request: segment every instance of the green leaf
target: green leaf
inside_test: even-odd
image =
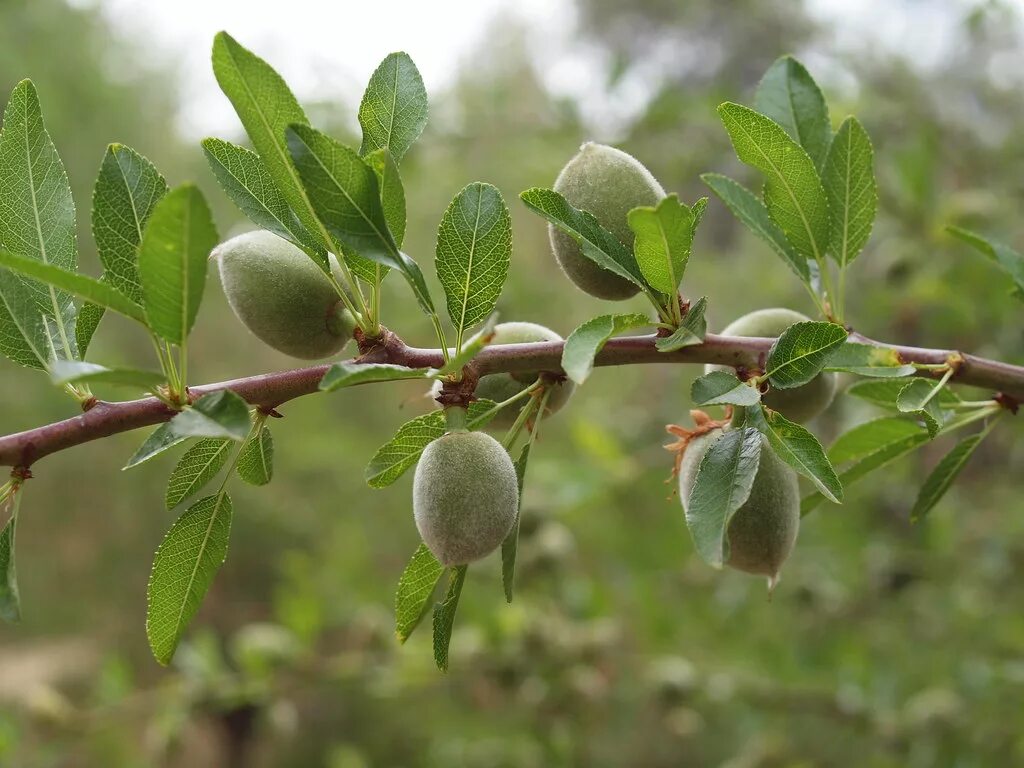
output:
[[[563,196],[551,189],[531,188],[521,193],[520,198],[529,208],[578,242],[584,255],[600,267],[621,277],[646,290],[647,286],[633,253],[612,234],[601,226],[593,215],[570,205]]]
[[[133,369],[113,369],[87,362],[59,360],[53,363],[50,368],[51,379],[54,384],[60,386],[71,383],[100,383],[134,387],[149,391],[167,382],[163,373]]]
[[[406,228],[406,201],[404,188],[397,164],[387,149],[381,148],[370,153],[364,158],[377,174],[384,217],[388,227],[398,247],[402,245]]]
[[[700,177],[732,212],[736,218],[744,224],[756,235],[766,242],[772,249],[797,276],[805,284],[810,285],[811,279],[806,256],[797,252],[784,233],[772,219],[766,207],[756,195],[737,182],[723,175],[707,173]]]
[[[274,444],[270,429],[264,423],[257,434],[250,436],[243,446],[239,455],[237,466],[237,472],[240,478],[245,482],[252,485],[260,486],[268,484],[273,476]]]
[[[972,246],[976,250],[1002,267],[1011,277],[1016,285],[1015,294],[1020,298],[1024,298],[1024,255],[1004,244],[963,228],[951,226],[946,228],[950,234]]]
[[[232,515],[232,504],[229,496],[223,492],[199,500],[177,519],[156,552],[147,592],[148,603],[146,632],[153,655],[163,666],[169,663],[185,629],[199,607],[214,577],[226,558]]]
[[[156,203],[145,229],[139,252],[139,271],[146,312],[152,330],[163,339],[178,346],[184,344],[193,326],[203,296],[209,255],[218,242],[218,235],[205,199],[197,187],[186,183],[173,189]]]
[[[867,133],[856,118],[848,117],[841,126],[829,150],[822,176],[822,181],[827,195],[831,217],[831,255],[842,266],[850,265],[861,252],[870,236],[877,209],[877,194],[873,164],[873,149]]]
[[[459,335],[483,320],[493,312],[507,277],[512,249],[512,235],[510,215],[499,191],[492,185],[475,182],[468,185],[457,194],[446,210],[439,226],[436,249],[436,270],[445,293],[448,313]]]
[[[15,549],[18,497],[21,492],[21,488],[11,489],[11,495],[1,501],[7,502],[0,507],[9,507],[11,514],[0,534],[0,619],[6,622],[13,623],[20,621],[21,616],[19,591],[16,572]]]
[[[450,640],[454,624],[455,617],[467,570],[467,565],[461,565],[450,569],[449,586],[444,600],[434,606],[433,615],[433,640],[434,658],[439,670],[444,671],[448,670]]]
[[[142,308],[105,282],[12,253],[0,249],[0,267],[5,267],[24,276],[52,286],[62,292],[68,292],[99,305],[115,311],[145,325],[147,324],[147,318]]]
[[[519,492],[519,502],[516,519],[511,529],[503,541],[501,550],[502,564],[502,578],[504,594],[507,602],[511,604],[514,594],[514,580],[517,555],[524,484],[530,450],[532,443],[528,441],[524,444],[519,457],[514,464],[516,470]]]
[[[676,194],[671,194],[659,201],[656,207],[640,207],[632,209],[627,216],[629,226],[635,234],[634,253],[638,266],[646,281],[653,289],[669,296],[674,296],[683,277],[690,254],[695,230],[695,219],[692,210],[680,201]]]
[[[44,369],[52,358],[45,318],[30,289],[17,274],[0,269],[0,352],[13,362],[29,368]]]
[[[77,315],[75,333],[80,356],[84,358],[97,328],[105,313],[105,308],[90,302],[85,302],[81,307]]]
[[[754,406],[760,402],[760,393],[756,387],[741,381],[733,374],[723,371],[713,371],[698,378],[691,384],[691,399],[694,405],[699,406],[724,405],[729,404],[739,406]]]
[[[963,439],[948,453],[940,461],[926,479],[918,495],[910,514],[911,522],[918,522],[924,518],[946,493],[988,432],[982,432]]]
[[[250,422],[248,406],[242,398],[230,390],[225,389],[210,393],[201,397],[191,406],[178,413],[169,423],[170,430],[179,436],[190,437],[225,438],[240,442],[245,440],[250,430]]]
[[[464,367],[475,358],[477,354],[489,344],[494,336],[497,314],[495,312],[480,330],[462,344],[462,348],[455,354],[441,368],[437,370],[435,375],[440,376],[455,374],[461,372]]]
[[[358,117],[363,133],[360,154],[366,155],[380,148],[387,148],[397,163],[401,161],[407,150],[423,131],[428,118],[428,99],[420,73],[410,56],[402,51],[387,56],[372,74],[359,108]]]
[[[917,370],[911,365],[904,364],[897,350],[887,347],[846,341],[835,349],[826,362],[824,370],[847,372],[867,377],[882,378],[896,378],[905,377]]]
[[[427,378],[430,369],[424,368],[410,368],[398,365],[379,363],[364,364],[348,362],[340,362],[332,365],[324,375],[319,385],[319,390],[328,392],[355,385],[368,383],[389,381]]]
[[[685,512],[686,522],[698,553],[707,563],[720,569],[728,559],[727,529],[733,514],[747,501],[758,469],[763,438],[755,428],[746,428],[728,430],[712,444],[702,459]]]
[[[127,470],[146,462],[158,455],[187,440],[189,436],[178,434],[168,422],[161,425],[149,435],[145,441],[122,469]]]
[[[323,230],[308,199],[290,155],[285,138],[285,127],[295,124],[309,124],[305,113],[281,76],[266,62],[246,49],[224,31],[215,36],[212,58],[214,73],[222,90],[231,102],[271,179],[307,231],[314,236],[319,247],[326,248],[331,244],[323,237]],[[327,274],[331,270],[325,254],[320,266]]]
[[[393,483],[418,461],[420,455],[429,443],[439,438],[444,434],[446,427],[443,411],[438,410],[417,417],[402,425],[393,437],[377,451],[366,468],[364,477],[371,488],[383,488]],[[483,416],[495,406],[494,402],[487,400],[479,400],[471,403],[467,411],[469,429],[480,429],[491,419]]]
[[[611,337],[626,330],[652,324],[646,315],[638,313],[603,315],[592,319],[577,327],[565,341],[561,362],[563,368],[567,376],[578,385],[582,385],[592,371],[596,356]]]
[[[405,254],[399,251],[385,220],[376,171],[355,152],[326,135],[306,125],[290,125],[286,132],[289,150],[317,217],[323,223],[337,247],[352,250],[362,257],[376,263],[398,269],[409,283],[423,311],[429,315],[433,313],[433,304],[424,278],[417,264]]]
[[[767,439],[775,453],[800,474],[808,478],[825,497],[835,503],[842,503],[843,489],[834,469],[821,445],[814,435],[801,425],[788,420],[779,413],[763,406],[759,408],[751,408],[746,411],[747,423],[758,429]]]
[[[414,553],[399,580],[395,598],[396,635],[400,643],[406,642],[426,614],[430,599],[445,569],[436,559],[425,544],[421,543]]]
[[[881,417],[856,426],[840,436],[829,449],[828,455],[832,462],[837,465],[859,460],[891,445],[912,438],[926,439],[926,435],[917,423],[898,417]]]
[[[847,388],[846,394],[854,396],[881,407],[898,411],[897,402],[900,391],[913,380],[906,378],[900,378],[878,381],[859,381]],[[951,389],[943,388],[934,396],[940,405],[952,406],[962,401]]]
[[[718,110],[739,159],[763,172],[766,177],[764,194],[766,206],[772,218],[798,252],[808,259],[823,259],[830,240],[830,224],[827,197],[813,162],[805,150],[790,138],[780,126],[770,119],[744,106],[727,102],[719,106]]]
[[[4,114],[3,130],[0,134],[0,246],[29,260],[71,273],[77,272],[75,209],[69,182],[62,162],[45,127],[37,93],[31,81],[23,80],[14,88]],[[48,327],[55,356],[70,359],[78,358],[74,329],[76,310],[70,296],[57,285],[30,282],[26,284],[53,325]]]
[[[821,372],[833,350],[845,342],[848,332],[841,326],[826,322],[807,321],[793,324],[783,332],[773,345],[769,353],[766,365],[766,373],[772,386],[781,389],[795,388],[806,384]]]
[[[225,193],[254,224],[287,240],[306,251],[317,264],[323,266],[326,262],[326,253],[315,237],[303,226],[274,182],[272,175],[259,155],[247,149],[217,138],[208,138],[201,141],[204,153],[211,169]]]
[[[658,351],[666,353],[675,351],[682,348],[703,343],[707,332],[707,323],[705,317],[707,302],[707,297],[701,297],[690,307],[681,324],[669,337],[656,337],[655,346]]]
[[[169,190],[163,177],[151,162],[131,148],[114,142],[106,150],[93,191],[92,230],[100,260],[104,267],[104,280],[138,305],[142,303],[143,295],[138,272],[138,253],[146,223],[156,204]]]
[[[897,397],[896,406],[899,411],[923,420],[930,436],[934,438],[945,418],[939,403],[935,398],[936,394],[942,388],[941,384],[929,382],[923,379],[914,379],[903,387]]]
[[[823,166],[832,138],[832,130],[827,104],[821,91],[804,66],[792,56],[782,56],[774,62],[764,75],[756,90],[755,109],[781,125],[789,135],[803,147],[819,169]]]
[[[196,442],[180,458],[168,481],[165,496],[166,509],[170,510],[197,492],[218,474],[228,459],[234,442],[224,438],[206,438]]]

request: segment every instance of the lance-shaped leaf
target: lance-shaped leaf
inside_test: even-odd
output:
[[[765,202],[772,219],[783,231],[787,239],[806,259],[824,259],[830,240],[830,223],[827,197],[814,164],[807,152],[799,145],[774,121],[744,106],[726,102],[718,110],[739,159],[763,172],[766,179],[764,194]]]
[[[380,148],[388,149],[396,162],[400,162],[408,149],[424,130],[428,115],[428,98],[420,73],[410,56],[402,51],[387,56],[372,74],[359,107],[358,117],[363,133],[360,153],[366,155]]]
[[[772,219],[766,207],[756,195],[731,178],[719,174],[707,173],[700,177],[726,205],[737,219],[747,226],[752,232],[766,242],[803,283],[810,285],[811,280],[807,258],[796,250],[786,237],[782,230]]]
[[[169,422],[161,425],[151,433],[122,469],[127,470],[142,464],[187,440],[189,436],[180,434],[174,430]]]
[[[274,444],[270,429],[264,423],[257,434],[251,435],[243,446],[239,455],[237,466],[237,472],[240,478],[245,482],[252,485],[261,486],[269,483],[273,476]]]
[[[511,604],[514,594],[515,571],[517,556],[523,493],[526,473],[532,442],[528,441],[524,444],[519,457],[514,464],[516,471],[519,493],[519,502],[516,519],[511,529],[503,541],[501,549],[502,565],[502,578],[504,594],[507,602]]]
[[[426,378],[430,370],[426,368],[410,368],[398,365],[379,363],[363,364],[348,362],[340,362],[331,366],[325,374],[318,387],[322,391],[334,391],[342,388],[361,384],[377,382]]]
[[[447,208],[439,226],[436,249],[436,270],[445,293],[448,313],[459,335],[483,320],[493,312],[507,276],[512,249],[512,235],[510,215],[499,191],[493,185],[473,182],[460,191]]]
[[[643,289],[649,290],[637,263],[634,254],[611,233],[600,225],[595,217],[588,212],[577,209],[568,203],[563,196],[551,189],[531,188],[521,193],[520,198],[528,207],[578,242],[584,255],[599,266],[629,281]]]
[[[690,307],[679,326],[669,337],[658,337],[655,341],[655,347],[660,352],[671,352],[685,347],[703,343],[707,332],[707,324],[705,316],[707,304],[707,297],[701,297]]]
[[[425,280],[417,264],[405,254],[399,251],[385,220],[376,171],[355,152],[326,135],[305,125],[290,125],[286,131],[288,146],[304,187],[318,218],[324,225],[339,249],[347,249],[370,261],[400,270],[409,283],[423,311],[432,315],[433,306]]]
[[[727,529],[732,516],[747,501],[758,469],[763,438],[756,429],[746,427],[727,431],[711,445],[703,457],[685,510],[686,522],[698,553],[707,563],[720,569],[728,559]]]
[[[377,175],[380,194],[385,220],[395,242],[400,249],[403,243],[407,220],[406,203],[404,188],[397,164],[387,149],[381,148],[367,154],[364,159],[373,169]]]
[[[829,150],[822,176],[822,180],[828,199],[831,222],[831,255],[842,266],[848,265],[860,254],[870,235],[877,208],[877,195],[873,164],[873,149],[867,133],[855,117],[849,117],[843,122]]]
[[[909,376],[916,370],[913,366],[903,363],[897,350],[887,347],[846,341],[835,349],[829,357],[824,370],[847,372],[867,377],[880,378],[897,378]]]
[[[402,644],[409,638],[427,612],[430,600],[445,569],[437,560],[426,546],[420,543],[400,577],[395,597],[396,636]]]
[[[325,263],[326,257],[324,249],[299,220],[278,188],[264,162],[255,152],[217,138],[206,138],[201,143],[208,163],[223,190],[234,203],[253,223],[289,241],[306,251],[319,264]]]
[[[143,296],[138,271],[138,252],[146,224],[157,202],[166,194],[168,187],[163,177],[149,160],[127,146],[113,143],[106,150],[93,191],[92,230],[100,260],[104,267],[104,280],[137,304],[142,304]]]
[[[970,245],[976,250],[996,263],[1009,274],[1015,285],[1014,295],[1019,299],[1024,300],[1024,255],[1004,244],[963,228],[952,226],[947,228],[947,232]]]
[[[912,380],[907,378],[869,381],[859,381],[847,388],[846,393],[887,409],[898,410],[897,403],[899,394]],[[962,400],[951,389],[943,388],[934,396],[938,403],[944,406],[954,406]]]
[[[978,446],[987,434],[986,431],[968,437],[962,440],[948,453],[940,461],[926,479],[920,490],[910,514],[911,522],[917,522],[923,519],[947,492]]]
[[[180,458],[168,481],[165,496],[165,504],[168,511],[197,492],[218,474],[228,459],[234,443],[232,440],[223,438],[206,438],[196,442]]]
[[[166,377],[160,372],[124,368],[114,369],[88,362],[57,360],[50,367],[51,380],[58,386],[74,383],[98,383],[134,387],[150,391],[161,385],[166,383]]]
[[[170,191],[158,202],[152,211],[144,232],[139,254],[139,272],[147,317],[154,332],[166,341],[178,345],[184,344],[193,326],[203,297],[209,253],[218,243],[218,235],[207,203],[197,187],[186,183]]]
[[[37,93],[31,81],[23,80],[14,88],[4,114],[3,128],[0,137],[0,246],[36,262],[73,273],[77,270],[75,210],[69,183],[63,164],[45,127]],[[73,359],[78,356],[74,330],[76,310],[70,295],[51,283],[28,281],[27,286],[52,323],[51,342],[56,357]]]
[[[691,208],[679,201],[677,194],[671,194],[661,200],[656,207],[639,207],[630,211],[627,217],[629,225],[635,234],[634,253],[639,269],[650,286],[664,295],[674,296],[683,277],[690,254],[695,230],[695,218]]]
[[[250,422],[248,406],[240,396],[226,389],[204,395],[191,406],[177,414],[169,423],[169,429],[176,435],[190,437],[224,438],[241,442],[246,438],[250,430]]]
[[[921,379],[914,379],[904,386],[897,397],[896,405],[899,411],[914,416],[923,420],[930,436],[935,437],[945,418],[936,396],[942,385]]]
[[[824,163],[832,138],[832,130],[827,104],[820,89],[804,66],[792,56],[781,56],[766,72],[758,86],[755,98],[756,109],[782,126],[790,136],[803,147],[819,169]]]
[[[646,315],[638,313],[603,315],[586,322],[575,329],[565,341],[561,362],[566,375],[578,385],[582,385],[589,376],[593,368],[596,356],[611,337],[630,329],[650,325],[651,321]]]
[[[443,601],[434,606],[433,615],[433,642],[434,658],[439,670],[447,672],[448,666],[450,641],[458,605],[464,583],[467,570],[467,565],[461,565],[450,569],[449,583],[447,592]]]
[[[740,380],[733,374],[723,371],[713,371],[694,380],[691,386],[691,399],[694,405],[699,406],[721,405],[754,406],[760,402],[760,393],[756,387]]]
[[[0,269],[0,352],[13,362],[29,368],[44,369],[51,358],[51,353],[45,319],[31,291],[17,274]]]
[[[15,547],[17,520],[21,488],[10,489],[8,496],[0,495],[0,512],[10,511],[10,516],[0,533],[0,620],[12,623],[20,621],[21,616],[19,591],[16,570]]]
[[[188,624],[198,609],[214,577],[226,558],[232,515],[232,501],[226,493],[222,492],[198,501],[177,519],[156,552],[147,592],[148,603],[146,631],[152,652],[157,661],[164,665],[169,663]]]
[[[105,313],[105,308],[87,301],[81,307],[76,318],[75,336],[80,356],[85,357],[94,334]]]
[[[814,435],[802,426],[786,419],[779,413],[762,406],[746,410],[747,423],[760,431],[767,439],[775,453],[800,474],[808,478],[825,497],[835,503],[842,503],[843,489],[834,469],[823,448]]]
[[[806,384],[821,372],[833,350],[846,340],[848,333],[843,327],[832,323],[808,321],[793,324],[782,333],[770,350],[766,364],[766,373],[772,386],[781,389],[793,388]]]

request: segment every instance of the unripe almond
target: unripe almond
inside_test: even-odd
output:
[[[344,306],[335,288],[320,268],[301,249],[272,233],[260,230],[239,235],[218,246],[211,255],[218,263],[224,292],[234,313],[251,332],[271,347],[296,358],[307,359],[325,358],[339,353],[351,339],[355,324],[353,316]]]
[[[639,206],[655,206],[665,195],[665,191],[648,169],[632,156],[610,146],[589,142],[582,145],[579,151],[562,170],[553,187],[573,206],[593,214],[599,223],[632,251],[634,236],[627,219],[628,212]],[[600,267],[583,254],[579,244],[572,238],[551,225],[549,231],[552,248],[558,262],[569,279],[586,293],[602,299],[619,300],[630,298],[640,290],[636,285]]]
[[[825,411],[832,402],[837,386],[837,375],[833,373],[822,373],[803,386],[790,389],[771,389],[761,398],[765,405],[792,421],[804,423]],[[737,319],[722,331],[721,335],[745,337],[777,337],[794,323],[810,321],[808,317],[798,312],[784,308],[769,308],[752,312]],[[732,369],[708,365],[705,371]]]
[[[415,522],[423,541],[439,561],[446,566],[462,565],[484,557],[499,547],[514,523],[518,512],[518,485],[515,468],[509,454],[499,442],[484,432],[452,431],[430,443],[423,452],[415,472],[413,487],[413,506]]]
[[[748,499],[735,513],[729,523],[726,534],[728,549],[727,565],[742,571],[768,577],[770,589],[776,583],[780,569],[791,553],[798,534],[800,518],[800,497],[797,476],[794,470],[776,455],[763,436],[759,464]],[[679,492],[684,509],[688,506],[700,463],[709,449],[725,432],[721,429],[715,429],[691,440],[686,447],[679,473]]]

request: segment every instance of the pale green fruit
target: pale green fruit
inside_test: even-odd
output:
[[[805,385],[790,389],[771,389],[762,398],[762,402],[788,419],[795,422],[805,422],[825,411],[832,402],[837,386],[837,374],[823,372]],[[745,337],[777,337],[794,323],[810,321],[807,316],[786,308],[769,308],[755,311],[739,318],[721,331],[721,335]],[[708,365],[705,370],[733,370],[726,367]]]
[[[499,402],[509,399],[533,384],[539,376],[539,372],[507,372],[484,375],[478,383],[475,392],[476,397]],[[496,325],[491,344],[513,344],[563,340],[558,334],[542,325],[526,322],[508,322]],[[545,415],[549,416],[561,409],[569,399],[574,390],[574,384],[567,380],[551,386]],[[507,429],[513,425],[528,400],[524,400],[521,406],[512,405],[501,410],[488,424],[488,428]],[[441,383],[436,381],[431,391],[435,397],[440,392]]]
[[[417,464],[413,486],[413,508],[416,525],[424,542],[439,561],[446,566],[462,565],[483,558],[499,547],[513,525],[518,512],[518,485],[515,468],[509,455],[499,442],[484,432],[455,431],[448,433],[429,444]]]
[[[655,206],[665,195],[665,191],[648,169],[632,156],[610,146],[589,142],[582,145],[579,151],[562,170],[553,186],[572,206],[592,213],[599,223],[632,251],[635,236],[627,221],[627,212],[639,206]],[[552,248],[558,262],[569,279],[586,293],[602,299],[622,300],[634,296],[640,289],[628,280],[600,267],[585,256],[576,240],[551,225],[549,231]]]
[[[345,307],[334,287],[320,268],[298,247],[270,232],[260,230],[239,235],[218,246],[211,255],[218,263],[224,292],[234,313],[251,332],[268,345],[288,355],[303,359],[320,359],[338,354],[351,339],[355,324],[353,316]]]
[[[794,470],[777,456],[762,435],[759,465],[748,499],[734,514],[727,528],[728,557],[726,564],[741,571],[766,576],[771,588],[776,583],[780,569],[792,552],[798,534],[800,519],[800,496],[797,476]],[[690,441],[686,448],[678,477],[680,496],[684,509],[687,507],[701,461],[713,443],[723,436],[723,429],[715,429]]]

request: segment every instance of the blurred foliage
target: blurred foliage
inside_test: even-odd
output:
[[[238,485],[231,552],[169,673],[151,662],[143,631],[146,579],[153,552],[172,519],[159,502],[170,459],[118,473],[143,436],[126,434],[48,458],[27,490],[17,544],[25,621],[0,628],[0,764],[27,768],[95,766],[698,766],[985,766],[1024,763],[1024,522],[1017,424],[996,431],[924,526],[906,522],[917,483],[949,446],[933,445],[805,520],[797,550],[771,603],[758,579],[708,570],[694,554],[677,501],[671,498],[662,425],[685,420],[691,371],[669,366],[600,371],[545,430],[530,466],[516,603],[504,605],[496,558],[471,569],[458,617],[450,674],[435,672],[425,631],[400,648],[392,636],[393,586],[417,540],[408,504],[410,476],[383,492],[365,488],[362,467],[401,422],[431,406],[418,386],[402,383],[297,400],[274,423],[278,469],[267,489]],[[756,80],[775,56],[791,50],[806,58],[833,103],[862,117],[875,143],[882,202],[879,224],[853,275],[851,315],[855,327],[877,337],[960,348],[1024,362],[1024,329],[995,269],[941,233],[947,223],[964,223],[1020,245],[1024,150],[1020,19],[1005,4],[988,2],[966,10],[949,56],[931,69],[879,49],[842,50],[825,22],[812,23],[798,4],[588,0],[580,5],[581,39],[604,52],[599,80],[608,92],[642,80],[651,87],[647,108],[615,136],[596,135],[581,104],[551,98],[532,61],[529,31],[507,21],[449,91],[432,95],[432,123],[403,165],[410,210],[408,249],[429,265],[438,221],[451,196],[475,178],[496,183],[512,205],[516,247],[501,318],[539,321],[565,334],[603,305],[571,288],[552,265],[544,228],[514,200],[520,189],[550,182],[581,140],[612,140],[641,158],[669,188],[689,200],[703,193],[696,174],[710,169],[749,177],[734,161],[712,107],[725,98],[750,103]],[[140,69],[145,52],[113,37],[94,12],[38,0],[0,6],[0,84],[32,76],[72,179],[86,252],[89,191],[106,142],[122,140],[152,158],[174,183],[191,174],[223,204],[198,151],[174,136],[173,73]],[[808,311],[801,289],[771,254],[713,202],[686,277],[691,295],[708,294],[712,329],[756,307],[781,304]],[[194,337],[194,380],[213,380],[292,365],[241,330],[213,282]],[[32,375],[7,365],[0,380],[5,433],[71,414],[66,401]],[[97,335],[94,360],[145,362],[146,339],[114,318]],[[392,280],[384,302],[387,321],[414,344],[430,343],[429,331],[399,280]],[[815,427],[827,439],[864,414],[865,405],[842,399]],[[343,135],[355,105],[318,105],[310,113]],[[219,223],[225,236],[245,226],[222,204]]]

